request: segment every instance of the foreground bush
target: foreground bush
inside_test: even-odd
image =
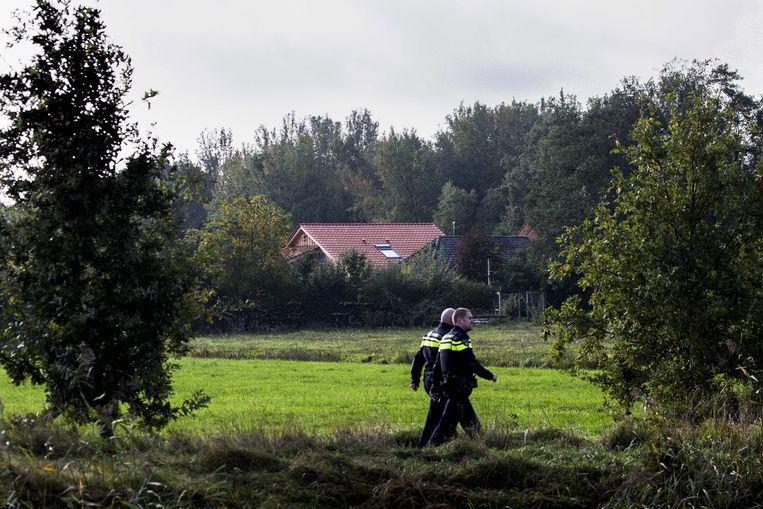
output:
[[[737,76],[725,67],[695,62],[692,66],[665,69],[659,79],[644,90],[644,113],[632,132],[635,145],[626,151],[634,168],[631,176],[615,171],[610,202],[602,202],[592,218],[567,231],[560,239],[562,260],[550,268],[553,279],[575,278],[588,301],[577,295],[567,300],[559,310],[548,312],[547,333],[554,337],[558,353],[574,342],[580,345],[578,360],[596,363],[601,371],[591,379],[626,407],[636,400],[655,400],[665,407],[701,392],[700,399],[710,399],[734,384],[763,403],[756,385],[763,374],[763,295],[760,290],[763,285],[763,188],[759,118],[763,115],[762,103],[743,93]]]

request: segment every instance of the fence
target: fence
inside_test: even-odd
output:
[[[497,292],[497,298],[498,304],[496,308],[496,314],[522,321],[534,321],[541,317],[546,307],[546,299],[545,292],[539,291],[526,291],[524,292]]]

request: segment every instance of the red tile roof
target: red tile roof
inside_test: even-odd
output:
[[[443,232],[432,223],[399,223],[377,224],[353,223],[305,223],[299,225],[291,236],[285,248],[293,253],[299,253],[310,247],[299,244],[310,243],[317,245],[331,261],[338,261],[343,252],[354,249],[366,256],[369,262],[375,265],[386,265],[390,260],[380,252],[376,245],[387,244],[404,259],[436,238],[443,236]]]
[[[517,237],[526,237],[530,240],[537,240],[537,234],[529,225],[525,223],[519,231],[514,235]]]

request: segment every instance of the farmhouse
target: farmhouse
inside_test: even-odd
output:
[[[436,239],[443,236],[443,232],[432,223],[395,223],[379,224],[357,223],[303,223],[298,226],[290,237],[284,249],[284,254],[287,260],[294,260],[309,253],[318,253],[320,260],[338,262],[343,252],[354,250],[364,255],[369,262],[376,266],[384,266],[404,260],[416,251],[427,245]]]

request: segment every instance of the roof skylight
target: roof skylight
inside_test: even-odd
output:
[[[375,244],[375,247],[386,257],[391,259],[400,258],[402,257],[392,248],[390,244]]]

